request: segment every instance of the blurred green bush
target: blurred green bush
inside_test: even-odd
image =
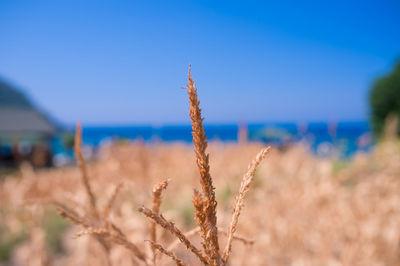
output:
[[[374,133],[377,138],[380,138],[384,132],[385,124],[386,119],[390,116],[397,117],[397,120],[400,121],[400,59],[395,66],[391,73],[376,80],[370,92],[369,99],[370,106],[371,110],[371,116],[372,128]],[[399,135],[400,131],[399,127],[397,127],[397,135]]]

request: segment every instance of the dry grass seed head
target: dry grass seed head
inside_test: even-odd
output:
[[[205,208],[206,210],[206,200],[202,195],[200,192],[195,189],[194,188],[194,193],[192,202],[194,207],[194,215],[198,225],[199,226],[197,232],[199,232],[201,237],[203,238],[202,244],[204,251],[208,258],[212,258],[212,249],[210,245],[204,240],[207,239],[208,229],[207,218]],[[213,261],[209,261],[210,264]]]
[[[196,157],[196,161],[200,175],[200,182],[202,187],[203,195],[205,199],[205,206],[204,210],[206,215],[207,223],[207,233],[204,240],[210,248],[211,256],[208,258],[216,265],[220,264],[220,259],[218,237],[216,209],[217,203],[215,197],[215,191],[209,169],[209,156],[206,152],[207,144],[203,123],[203,119],[201,115],[201,110],[199,106],[200,103],[197,96],[197,90],[194,82],[191,76],[191,69],[189,66],[187,89],[190,104],[189,113],[191,120],[194,149]]]

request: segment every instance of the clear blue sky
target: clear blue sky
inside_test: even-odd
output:
[[[283,121],[362,120],[368,117],[367,93],[374,78],[389,70],[400,54],[400,4],[398,0],[364,1],[126,1],[96,1],[70,0],[62,1],[0,0],[0,76],[24,89],[40,106],[62,122],[73,123],[78,120],[86,124],[163,124],[188,123],[187,94],[181,87],[185,85],[188,65],[192,62],[192,72],[199,89],[199,95],[207,123],[234,123],[244,119],[250,122]]]

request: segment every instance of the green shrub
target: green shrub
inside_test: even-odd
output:
[[[71,132],[67,132],[63,134],[61,138],[63,147],[68,150],[70,150],[74,147],[74,143],[75,139],[74,134]]]
[[[400,121],[400,61],[398,61],[395,67],[391,73],[378,79],[373,86],[370,92],[369,99],[371,111],[371,116],[372,128],[375,136],[379,138],[382,134],[384,130],[385,125],[385,121],[388,115],[395,115]],[[400,128],[396,131],[400,134]]]
[[[53,254],[62,252],[62,239],[64,231],[68,228],[68,222],[59,215],[54,211],[48,211],[43,222],[42,227],[45,233],[46,248],[49,252]]]
[[[4,228],[0,228],[0,262],[8,261],[9,260],[14,249],[17,245],[21,243],[26,239],[27,235],[24,229],[16,233],[12,233],[8,231],[8,230]]]

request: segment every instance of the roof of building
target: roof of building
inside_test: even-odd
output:
[[[52,135],[57,131],[57,127],[49,121],[49,119],[42,114],[33,109],[0,108],[0,134],[9,133],[14,133],[41,134]]]
[[[42,112],[37,109],[34,105],[24,94],[5,82],[0,80],[0,135],[53,135],[59,128],[57,124],[52,121]]]
[[[0,107],[9,107],[34,109],[34,107],[31,101],[23,93],[4,81],[0,80]]]

